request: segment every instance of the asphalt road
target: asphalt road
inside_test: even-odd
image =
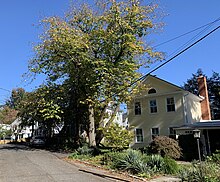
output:
[[[18,145],[6,144],[4,145],[0,145],[0,182],[111,182],[116,180],[109,179],[102,176],[96,175],[92,173],[84,172],[76,166],[69,163],[57,157],[58,155],[45,150],[37,149],[33,149],[26,146]]]

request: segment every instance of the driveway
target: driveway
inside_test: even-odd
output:
[[[59,158],[62,156],[58,153],[52,153],[48,151],[39,149],[33,149],[26,146],[18,145],[6,144],[4,145],[0,145],[0,182],[94,182],[106,182],[119,181],[113,178],[109,178],[104,175],[95,175],[95,173],[88,172],[81,169],[75,165],[69,163]]]

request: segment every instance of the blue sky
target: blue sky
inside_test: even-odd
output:
[[[39,21],[45,17],[54,15],[63,16],[68,9],[70,2],[69,0],[2,0],[0,7],[0,21],[1,25],[0,32],[0,64],[1,62],[0,71],[0,104],[3,104],[10,95],[9,91],[14,88],[22,87],[29,91],[35,88],[42,80],[36,80],[31,84],[27,84],[22,77],[22,76],[27,70],[28,61],[34,54],[32,50],[32,44],[39,41],[38,36],[40,35],[41,29],[38,27]],[[160,8],[168,15],[163,18],[165,25],[162,31],[150,37],[150,41],[154,41],[152,45],[156,45],[199,27],[215,20],[220,17],[220,13],[219,9],[220,5],[220,0],[214,0],[210,1],[204,0],[161,0],[157,1]],[[154,74],[161,78],[178,85],[182,85],[188,78],[200,68],[209,76],[211,75],[213,70],[220,73],[220,59],[219,55],[220,43],[220,29],[214,33],[166,65],[158,70]],[[171,54],[197,34],[204,29],[200,29],[200,30],[159,47],[156,49],[166,53],[166,58],[169,59]],[[204,35],[220,24],[220,21],[202,34]],[[150,68],[142,71],[147,73],[157,65],[152,65]]]

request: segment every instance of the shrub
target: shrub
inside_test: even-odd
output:
[[[147,164],[151,169],[152,171],[157,172],[162,171],[164,165],[164,161],[163,157],[162,157],[159,155],[150,155],[152,156],[147,156]]]
[[[91,155],[89,155],[81,154],[83,155],[79,154],[76,150],[76,152],[71,153],[68,158],[75,159],[85,160],[89,160],[91,157]]]
[[[124,153],[119,153],[113,157],[113,164],[114,168],[127,171],[133,174],[144,173],[148,173],[150,172],[150,168],[147,166],[147,162],[146,162],[144,157],[143,156],[140,151],[129,149]]]
[[[163,157],[169,157],[175,159],[176,159],[180,158],[182,154],[181,149],[179,146],[177,141],[168,137],[164,136],[156,136],[153,141],[150,143],[149,148],[149,152],[154,154],[158,154],[162,156]]]
[[[216,151],[213,155],[212,153],[212,156],[208,156],[206,160],[206,161],[211,162],[213,162],[219,165],[220,165],[220,151]]]
[[[201,165],[197,163],[194,163],[192,167],[182,168],[179,172],[179,177],[180,177],[182,181],[199,182],[220,182],[220,177],[219,170],[215,164],[213,163],[205,162],[201,164]]]
[[[92,155],[94,150],[93,148],[90,148],[86,145],[83,146],[77,149],[78,154],[81,155]]]
[[[134,137],[133,132],[132,132],[121,126],[117,123],[112,122],[110,126],[102,128],[98,128],[103,132],[104,136],[104,142],[105,146],[110,147],[111,147],[117,150],[121,150],[125,148],[128,148],[130,143],[132,142]]]
[[[109,152],[104,154],[103,156],[102,163],[105,164],[110,165],[110,167],[116,169],[117,167],[117,159],[121,158],[123,154],[124,155],[126,154],[123,152],[117,152],[113,151],[115,152]]]
[[[176,162],[176,161],[170,158],[166,157],[164,159],[164,163],[163,170],[165,174],[177,174],[179,170],[179,166]]]

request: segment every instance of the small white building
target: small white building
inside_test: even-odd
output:
[[[11,128],[13,133],[12,135],[12,139],[14,140],[18,139],[17,140],[28,138],[32,136],[32,126],[27,126],[21,127],[21,120],[18,118],[16,118],[14,122],[11,123]],[[36,127],[37,126],[34,126],[34,130]]]
[[[111,118],[112,120],[112,122],[120,124],[118,125],[121,126],[125,128],[129,127],[128,126],[128,124],[127,113],[125,113],[121,110],[118,108],[120,107],[116,108],[114,106],[114,102],[110,102],[108,105],[108,106],[106,110],[107,115],[105,119],[105,123],[107,123]],[[115,116],[112,115],[116,114],[115,115]]]

